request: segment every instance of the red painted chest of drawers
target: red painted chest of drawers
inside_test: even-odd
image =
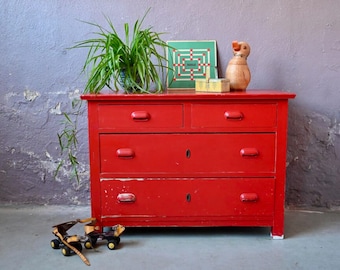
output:
[[[273,238],[283,238],[284,228],[285,171],[287,127],[288,99],[294,98],[295,94],[272,90],[249,90],[245,92],[235,92],[219,94],[207,94],[190,91],[172,92],[150,95],[131,95],[117,94],[83,95],[82,99],[88,100],[91,198],[92,216],[97,218],[99,226],[111,226],[119,223],[128,226],[271,226]]]

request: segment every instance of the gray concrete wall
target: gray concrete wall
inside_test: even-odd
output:
[[[252,73],[252,80],[248,88],[275,88],[295,92],[298,97],[290,103],[288,155],[287,162],[287,204],[295,206],[336,208],[340,206],[340,106],[339,80],[340,62],[340,2],[336,0],[300,0],[278,1],[267,0],[251,1],[219,0],[209,1],[109,0],[58,1],[54,0],[40,1],[17,1],[1,0],[0,14],[0,201],[20,203],[83,204],[89,203],[87,128],[86,110],[80,117],[79,155],[81,178],[79,185],[71,178],[71,172],[68,167],[63,168],[60,175],[54,180],[53,173],[60,159],[56,133],[61,130],[62,112],[71,112],[71,101],[83,89],[86,78],[80,73],[87,51],[65,49],[76,41],[91,37],[90,33],[93,29],[77,20],[93,21],[104,25],[104,14],[109,16],[118,29],[122,29],[123,22],[132,22],[143,15],[148,7],[152,9],[145,21],[145,26],[154,25],[154,30],[169,32],[163,39],[217,39],[220,77],[224,76],[224,71],[231,56],[231,42],[235,39],[248,41],[252,48],[248,63]]]

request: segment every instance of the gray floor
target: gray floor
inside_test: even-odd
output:
[[[0,269],[44,269],[122,269],[126,270],[133,269],[257,269],[309,269],[340,269],[340,212],[296,211],[290,210],[286,211],[285,240],[271,240],[268,228],[226,228],[182,229],[128,229],[121,237],[121,244],[117,250],[108,250],[104,241],[94,250],[84,250],[84,255],[89,259],[91,266],[86,266],[77,255],[66,257],[62,255],[60,250],[53,250],[50,246],[50,241],[53,237],[50,226],[78,218],[85,218],[90,216],[89,207],[40,206],[7,206],[1,205],[0,210]],[[69,233],[83,234],[83,229],[81,225],[76,225]]]

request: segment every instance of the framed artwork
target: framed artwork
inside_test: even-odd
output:
[[[216,40],[184,40],[182,41],[167,41],[168,45],[172,47],[167,49],[167,56],[168,66],[172,68],[168,70],[167,81],[167,88],[195,88],[195,79],[204,79],[206,76],[207,67],[210,67],[210,78],[215,79],[218,77],[217,70],[217,63]]]

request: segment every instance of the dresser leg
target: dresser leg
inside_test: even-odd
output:
[[[273,234],[273,232],[270,233],[270,234],[273,240],[283,240],[284,238],[284,234],[280,235]]]

